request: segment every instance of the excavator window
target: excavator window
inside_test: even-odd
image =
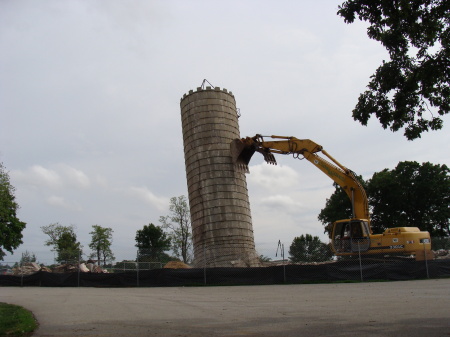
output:
[[[350,251],[350,244],[349,240],[350,240],[351,229],[350,222],[337,222],[336,224],[335,222],[335,227],[333,233],[334,233],[334,237],[332,238],[334,247],[337,252],[345,252]]]
[[[357,222],[352,222],[350,223],[351,227],[351,231],[350,236],[352,239],[358,239],[362,237],[362,231],[361,222],[359,221]]]
[[[358,251],[364,251],[368,249],[369,238],[367,231],[367,225],[365,222],[358,220],[352,220],[354,221],[339,222],[335,223],[333,242],[334,248],[339,253],[346,253]]]
[[[370,246],[370,239],[367,230],[369,225],[364,221],[358,220],[351,222],[351,233],[350,246],[352,252],[363,252],[368,250]]]

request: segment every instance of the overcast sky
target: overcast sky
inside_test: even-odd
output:
[[[135,258],[134,238],[137,230],[150,223],[160,226],[159,217],[168,214],[169,198],[187,194],[179,102],[183,94],[200,86],[204,80],[233,92],[241,115],[239,122],[242,137],[258,134],[292,136],[312,139],[343,164],[366,178],[386,168],[392,169],[403,160],[450,165],[448,128],[450,119],[446,116],[443,131],[424,134],[422,138],[409,143],[400,132],[384,131],[377,120],[372,119],[367,128],[352,120],[351,112],[378,65],[389,58],[383,46],[367,37],[365,23],[346,24],[335,14],[341,1],[323,0],[243,0],[213,1],[179,0],[37,1],[1,0],[0,5],[0,160],[9,172],[20,205],[19,218],[27,224],[22,245],[4,261],[17,261],[25,250],[35,253],[40,262],[51,263],[54,255],[39,227],[58,222],[64,225],[75,225],[78,238],[87,254],[92,225],[111,227],[114,231],[113,250],[118,260]],[[303,234],[316,235],[327,241],[317,216],[334,189],[330,180],[308,162],[278,155],[279,166],[268,165],[255,155],[247,179],[256,247],[260,254],[274,258],[279,239],[288,248],[294,238]]]

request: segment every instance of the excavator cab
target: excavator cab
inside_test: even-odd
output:
[[[332,245],[333,249],[337,255],[347,255],[353,253],[364,252],[368,250],[370,246],[369,227],[367,220],[357,219],[348,219],[346,220],[341,220],[333,223],[332,234]]]

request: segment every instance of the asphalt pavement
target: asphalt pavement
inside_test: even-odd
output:
[[[41,325],[33,336],[184,336],[188,337],[207,336],[275,336],[279,337],[302,336],[427,336],[450,336],[450,279],[431,280],[328,284],[272,285],[264,286],[117,288],[88,288],[0,287],[0,301],[20,305],[32,311]]]

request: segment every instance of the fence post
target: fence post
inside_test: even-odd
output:
[[[21,287],[23,287],[23,280],[24,274],[23,265],[21,261],[19,264],[19,267],[21,271]]]
[[[79,250],[78,261],[78,277],[77,284],[79,288],[80,286],[80,276],[81,264],[80,266],[81,260],[81,253]]]
[[[286,283],[286,276],[285,261],[284,248],[284,244],[281,243],[281,239],[280,241],[279,239],[275,256],[277,256],[278,252],[279,248],[280,249],[280,253],[282,258],[283,268],[283,283]]]
[[[363,282],[363,278],[362,263],[361,257],[360,246],[360,241],[358,238],[358,252],[359,256],[360,272],[360,276],[361,282]]]
[[[203,253],[204,269],[203,267],[204,271],[204,285],[207,285],[206,272],[206,246],[204,242],[203,247]]]
[[[430,278],[429,275],[428,265],[427,260],[427,254],[425,245],[425,241],[423,244],[424,248],[424,252],[425,264],[427,276],[428,280]]]
[[[136,268],[137,282],[137,287],[139,287],[139,249],[137,252],[136,264]]]

